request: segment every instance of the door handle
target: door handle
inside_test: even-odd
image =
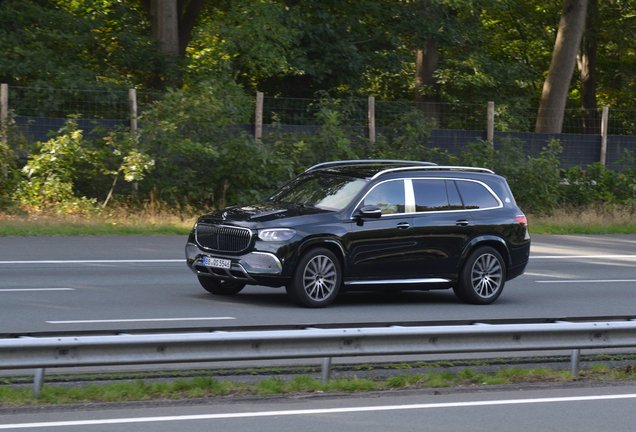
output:
[[[469,221],[467,220],[457,220],[456,223],[457,226],[465,226],[469,225]]]
[[[401,222],[397,224],[397,228],[400,229],[406,229],[410,228],[410,224],[407,222]]]

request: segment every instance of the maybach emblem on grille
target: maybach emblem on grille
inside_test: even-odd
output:
[[[205,249],[225,252],[239,252],[248,248],[251,240],[251,231],[246,228],[240,228],[223,225],[207,224],[198,224],[196,230],[196,238],[198,243]]]

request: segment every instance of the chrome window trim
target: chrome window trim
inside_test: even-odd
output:
[[[384,214],[380,217],[392,217],[410,215],[465,212],[475,212],[503,208],[504,204],[497,194],[492,189],[492,188],[482,181],[473,179],[457,178],[435,177],[416,177],[414,178],[390,179],[382,181],[373,186],[358,202],[350,216],[352,219],[354,213],[361,205],[368,194],[379,185],[391,181],[403,181],[405,193],[405,212],[401,213]],[[499,205],[498,206],[475,209],[442,210],[430,211],[416,211],[415,197],[414,193],[413,180],[441,180],[464,181],[477,183],[483,186],[495,199]]]

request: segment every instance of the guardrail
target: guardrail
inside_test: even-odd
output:
[[[332,357],[392,355],[471,353],[548,350],[572,350],[572,372],[578,374],[579,349],[598,349],[636,347],[636,319],[625,321],[585,322],[562,322],[531,324],[485,324],[400,327],[402,326],[356,328],[248,331],[133,335],[129,334],[85,336],[35,337],[26,336],[0,340],[0,369],[36,368],[34,388],[36,396],[41,391],[45,368],[63,367],[149,364],[251,360],[323,358],[322,379],[327,381]]]

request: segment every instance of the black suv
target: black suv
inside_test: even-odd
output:
[[[187,262],[206,291],[220,295],[235,295],[247,284],[286,288],[287,294],[296,304],[307,307],[324,307],[331,303],[339,292],[358,290],[424,290],[452,288],[459,299],[471,304],[489,304],[496,300],[503,290],[505,282],[522,274],[528,262],[530,245],[526,216],[517,206],[505,179],[484,168],[440,166],[427,162],[383,160],[330,161],[312,167],[260,202],[252,205],[231,207],[201,216],[190,233],[186,248]]]

